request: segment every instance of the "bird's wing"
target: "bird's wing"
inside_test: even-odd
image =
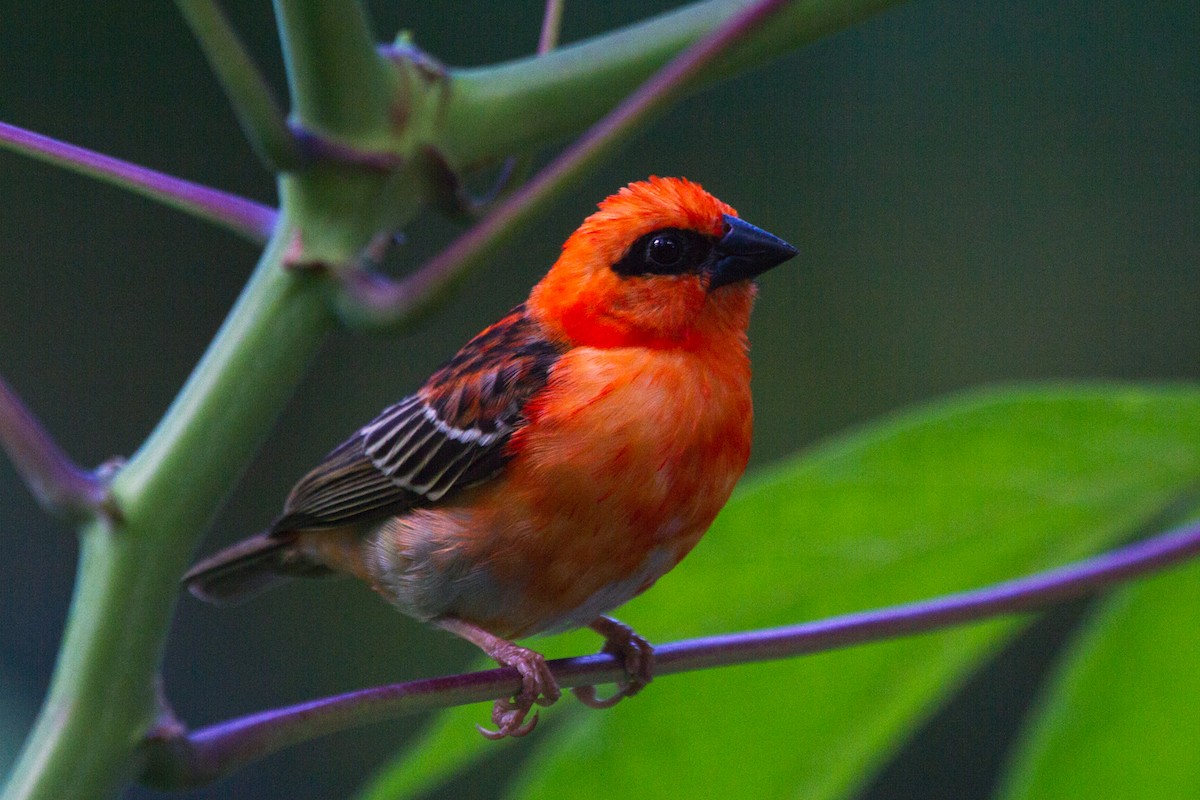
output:
[[[439,502],[457,490],[482,483],[498,474],[508,459],[507,445],[513,432],[525,423],[525,404],[546,385],[551,367],[564,351],[543,336],[537,323],[528,318],[520,306],[475,337],[414,394],[387,409],[336,449],[293,487],[282,515],[271,528],[274,533],[313,528],[340,527]]]

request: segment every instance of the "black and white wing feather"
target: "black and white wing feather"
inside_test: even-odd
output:
[[[521,420],[518,409],[488,421],[486,432],[479,427],[459,428],[445,421],[433,407],[415,395],[389,409],[361,431],[364,451],[378,470],[389,477],[392,482],[433,502],[438,502],[451,488],[473,485],[492,476],[501,466],[495,458]]]
[[[421,390],[390,407],[337,448],[295,486],[271,532],[277,534],[300,529],[330,528],[368,521],[414,508],[435,504],[459,490],[479,484],[497,475],[510,457],[507,448],[511,435],[527,421],[524,412],[527,402],[546,385],[551,369],[563,350],[542,336],[537,324],[527,318],[520,305],[500,321],[474,338],[450,361],[431,376]]]

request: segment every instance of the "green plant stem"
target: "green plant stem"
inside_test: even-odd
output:
[[[301,125],[322,135],[351,139],[380,134],[385,127],[391,96],[386,63],[379,55],[362,5],[354,0],[274,0],[294,112]]]
[[[204,53],[210,67],[222,85],[248,141],[266,167],[274,171],[293,168],[299,165],[301,156],[282,111],[265,79],[233,29],[221,8],[214,0],[176,0],[176,4]]]
[[[315,276],[281,270],[291,230],[281,225],[264,253],[256,271],[215,340],[157,429],[114,481],[111,489],[125,517],[119,526],[94,521],[81,529],[82,549],[76,589],[50,691],[5,792],[4,800],[110,797],[139,770],[130,755],[159,714],[153,688],[178,589],[178,578],[216,508],[270,427],[330,324],[324,288]]]
[[[523,152],[544,141],[561,138],[599,118],[675,54],[753,4],[753,0],[708,0],[542,55],[487,67],[453,70],[446,108],[442,152],[450,163],[461,169],[507,154]],[[733,75],[823,36],[848,27],[902,0],[810,0],[792,3],[768,24],[695,76],[688,88]]]
[[[280,192],[304,223],[292,262],[341,270],[381,231],[391,231],[409,221],[426,200],[421,168],[412,163],[413,130],[428,124],[431,115],[424,109],[431,93],[425,81],[415,80],[406,59],[391,61],[378,53],[362,4],[353,0],[275,0],[276,14],[291,97],[293,122],[304,132],[297,140],[311,164],[285,178]]]

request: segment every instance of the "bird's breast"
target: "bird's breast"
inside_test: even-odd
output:
[[[741,350],[720,361],[693,351],[626,348],[599,350],[578,347],[561,358],[544,392],[528,408],[529,423],[513,437],[512,490],[525,498],[531,510],[569,509],[571,514],[594,516],[598,522],[625,521],[624,531],[634,538],[663,542],[685,536],[697,520],[710,519],[725,501],[748,460],[752,423],[748,362]]]
[[[574,348],[556,362],[547,385],[526,407],[528,422],[513,435],[509,461],[499,478],[456,496],[450,502],[394,518],[379,528],[372,541],[376,587],[404,610],[420,618],[452,613],[508,638],[582,625],[648,588],[692,549],[730,495],[748,460],[752,425],[748,362],[741,348],[720,361],[692,351],[659,351],[640,348]]]

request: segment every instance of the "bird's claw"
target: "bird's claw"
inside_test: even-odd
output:
[[[494,741],[508,737],[519,738],[524,736],[533,731],[537,724],[539,719],[537,712],[525,719],[531,707],[516,700],[505,699],[497,699],[493,707],[492,721],[497,726],[494,730],[477,724],[476,728],[484,737]]]
[[[477,729],[488,739],[496,740],[508,737],[518,738],[527,735],[537,726],[538,714],[526,718],[533,705],[550,706],[560,698],[561,692],[542,655],[534,651],[519,647],[510,643],[508,647],[491,654],[500,664],[516,668],[522,678],[522,690],[511,699],[503,698],[496,701],[493,707],[492,721],[496,728],[490,729],[477,725]]]
[[[601,617],[590,626],[606,637],[601,652],[612,654],[623,662],[625,679],[618,684],[617,692],[608,697],[600,698],[594,686],[584,686],[572,688],[572,692],[580,702],[592,708],[601,709],[610,708],[622,699],[634,696],[653,680],[654,654],[653,646],[630,627],[611,618]]]

